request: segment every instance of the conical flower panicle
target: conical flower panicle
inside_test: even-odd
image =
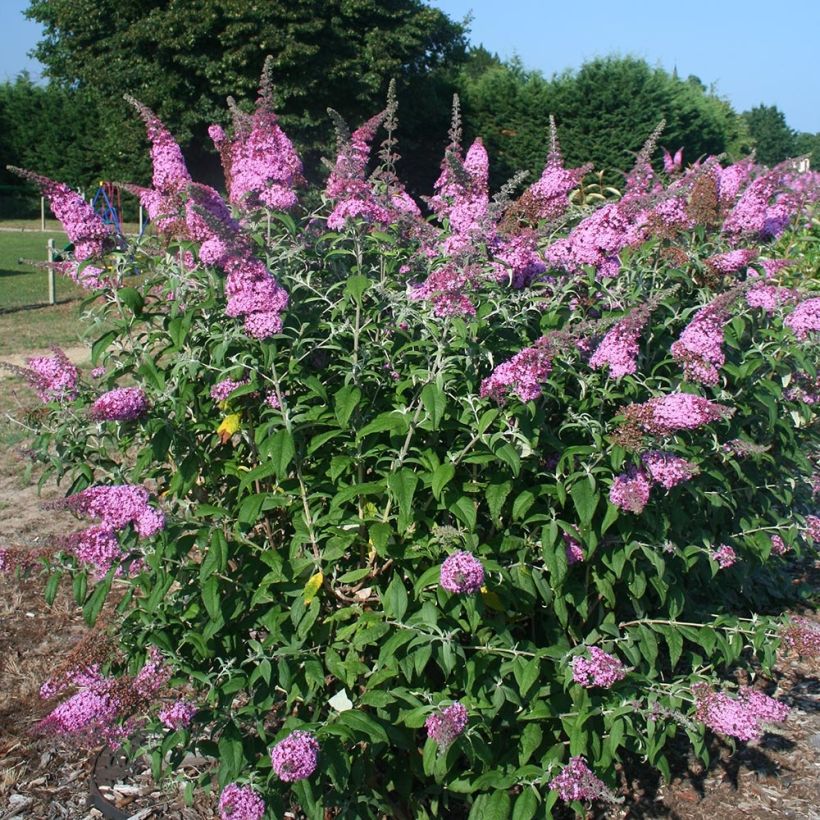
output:
[[[192,181],[184,160],[181,149],[167,128],[152,110],[130,95],[125,95],[125,99],[136,108],[145,123],[148,138],[151,144],[151,155],[153,167],[153,187],[163,195],[169,195],[177,192]]]

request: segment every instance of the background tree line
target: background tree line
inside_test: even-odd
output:
[[[333,134],[326,108],[334,107],[354,126],[380,109],[391,77],[397,80],[400,109],[400,171],[414,193],[428,193],[437,174],[447,136],[451,96],[461,94],[466,139],[482,136],[492,158],[493,182],[498,186],[519,169],[528,169],[533,180],[544,164],[549,114],[556,116],[564,155],[571,166],[591,161],[615,184],[660,118],[667,120],[661,143],[673,151],[682,146],[687,160],[723,152],[734,158],[756,148],[759,160],[770,165],[795,154],[810,153],[815,167],[820,159],[820,135],[794,133],[777,107],[761,105],[741,115],[694,76],[684,79],[631,57],[603,57],[551,78],[468,44],[468,27],[418,0],[302,0],[260,3],[248,0],[31,0],[27,15],[44,25],[44,36],[33,52],[45,67],[48,85],[35,84],[25,75],[0,86],[0,164],[19,164],[87,189],[101,179],[144,182],[149,179],[143,128],[121,97],[127,91],[156,110],[182,144],[196,178],[219,183],[219,162],[206,134],[209,123],[228,124],[225,97],[237,93],[239,106],[252,105],[265,55],[273,54],[280,121],[303,155],[308,176],[316,180],[324,173],[321,157],[333,154]],[[3,169],[0,184],[14,184]]]

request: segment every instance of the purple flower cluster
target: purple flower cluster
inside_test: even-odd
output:
[[[94,578],[98,580],[104,577],[113,564],[121,558],[123,553],[114,529],[105,525],[97,525],[69,535],[64,538],[64,548],[72,552],[79,561],[94,568]]]
[[[387,113],[383,111],[366,122],[353,132],[348,139],[341,139],[334,167],[326,183],[325,194],[335,204],[327,222],[328,227],[334,230],[341,230],[350,220],[361,219],[380,227],[386,227],[394,220],[395,212],[390,206],[390,200],[379,196],[367,176],[367,166],[370,156],[371,144]],[[405,207],[407,203],[400,199]]]
[[[270,87],[264,80],[254,114],[249,118],[234,107],[234,136],[229,140],[219,126],[211,126],[208,132],[221,156],[230,202],[235,205],[250,208],[265,206],[275,210],[287,210],[295,206],[297,199],[294,187],[302,179],[302,163],[291,142],[279,125],[273,106]]]
[[[135,677],[110,677],[102,675],[97,664],[81,666],[44,683],[39,691],[42,699],[51,699],[74,689],[74,693],[55,707],[37,726],[40,731],[79,736],[96,745],[100,738],[115,748],[132,728],[128,722],[119,723],[119,719],[151,701],[169,678],[171,672],[165,667],[157,649],[151,646],[146,664]]]
[[[789,707],[755,690],[745,687],[741,688],[736,699],[723,692],[712,691],[706,684],[700,684],[692,688],[696,699],[696,715],[699,720],[715,732],[733,737],[743,741],[755,740],[761,736],[763,729],[761,724],[784,721],[790,712]]]
[[[219,402],[227,401],[233,392],[249,383],[249,378],[238,380],[225,379],[219,382],[210,390],[210,395],[213,400]]]
[[[609,688],[626,676],[626,671],[620,660],[595,646],[588,646],[587,650],[589,657],[578,655],[573,658],[571,662],[574,683],[575,682],[586,688],[594,686],[605,688]]]
[[[489,216],[489,158],[480,138],[477,138],[469,148],[461,166],[462,174],[456,178],[447,177],[447,190],[450,196],[446,197],[446,204],[437,213],[439,219],[446,217],[449,221],[451,232],[441,247],[441,253],[450,256],[473,253],[478,243],[492,244],[495,238],[495,228]]]
[[[459,594],[470,594],[478,591],[484,583],[485,572],[482,564],[472,553],[465,551],[456,551],[442,563],[440,573],[440,586],[449,592]]]
[[[149,493],[144,487],[137,485],[115,485],[111,486],[94,486],[66,498],[59,504],[80,515],[85,515],[100,519],[102,524],[114,530],[121,530],[130,523],[138,535],[145,538],[153,536],[163,528],[165,521],[163,513],[148,505]]]
[[[756,179],[748,185],[730,212],[723,225],[723,231],[734,239],[745,235],[760,238],[773,235],[767,231],[767,223],[771,217],[770,208],[770,203],[781,181],[779,171],[770,171]]]
[[[569,206],[569,193],[580,184],[583,177],[593,168],[591,163],[575,169],[565,169],[558,139],[554,118],[550,114],[550,147],[546,164],[540,177],[528,190],[525,195],[532,206],[533,215],[536,219],[553,220],[563,214]]]
[[[557,791],[561,799],[568,803],[577,800],[589,801],[600,800],[612,801],[612,796],[606,786],[588,767],[584,758],[580,756],[571,757],[569,762],[556,777],[549,782],[550,789]]]
[[[475,270],[450,262],[433,271],[422,284],[409,288],[408,297],[413,301],[424,300],[432,303],[434,315],[439,317],[458,316],[474,316],[476,312],[475,307],[465,291],[471,290],[476,280]]]
[[[691,430],[720,419],[725,419],[734,413],[732,409],[697,395],[686,393],[674,393],[654,398],[640,405],[631,405],[624,411],[628,418],[634,418],[646,432],[655,435],[669,435],[681,430]]]
[[[568,565],[572,565],[581,562],[585,561],[585,556],[580,542],[565,532],[562,535],[565,545],[565,551]]]
[[[81,271],[77,263],[100,256],[104,253],[106,241],[111,235],[111,229],[95,211],[93,207],[66,185],[28,171],[9,166],[10,170],[37,185],[48,200],[55,217],[61,222],[70,241],[74,247],[73,251],[74,261],[59,264],[58,269],[62,273],[69,276],[81,286],[87,289],[94,289],[103,286],[102,269],[87,264]]]
[[[806,515],[806,533],[813,543],[820,543],[820,517],[813,515]]]
[[[640,243],[645,235],[644,229],[629,217],[626,208],[617,203],[608,203],[595,211],[576,226],[566,238],[559,239],[550,245],[546,252],[546,261],[552,266],[573,273],[580,271],[582,265],[590,265],[596,268],[601,276],[610,277],[616,276],[620,269],[619,253],[627,247]]]
[[[116,741],[118,732],[115,722],[120,712],[121,703],[113,690],[114,680],[100,674],[99,670],[95,665],[68,676],[63,685],[55,688],[46,683],[41,689],[41,697],[50,698],[63,693],[69,686],[78,690],[58,705],[37,725],[40,731],[58,734],[66,734],[90,736],[99,734],[110,741]]]
[[[242,230],[217,192],[208,186],[192,183],[185,167],[179,147],[154,113],[132,99],[146,123],[154,165],[154,190],[135,189],[158,229],[167,233],[178,232],[201,243],[200,258],[205,264],[214,264],[227,274],[226,293],[228,297],[226,314],[231,317],[244,317],[245,330],[251,336],[262,340],[282,330],[282,314],[288,303],[288,295],[264,264],[254,256],[252,242]]]
[[[642,462],[653,481],[661,485],[668,490],[681,483],[688,480],[698,473],[698,467],[685,459],[664,451],[652,450],[641,455]]]
[[[753,249],[745,248],[743,249],[738,249],[712,256],[705,260],[705,264],[716,273],[722,275],[729,275],[745,269],[748,265],[757,255],[757,251]]]
[[[719,376],[718,370],[725,362],[725,355],[723,351],[723,327],[730,318],[730,309],[744,285],[725,292],[714,299],[711,303],[700,309],[675,342],[671,346],[670,351],[675,359],[681,362],[687,379],[709,385],[717,384]]]
[[[731,567],[736,561],[738,559],[735,551],[730,545],[722,544],[712,552],[712,557],[718,564],[721,569]]]
[[[77,396],[77,387],[79,379],[79,370],[70,361],[61,349],[53,347],[54,356],[31,357],[26,360],[27,367],[18,371],[33,387],[43,402],[71,400]]]
[[[319,744],[315,737],[307,731],[296,730],[275,745],[270,751],[271,758],[274,771],[281,780],[287,782],[292,782],[308,778],[315,770],[318,762]]]
[[[162,197],[183,190],[191,181],[181,150],[171,134],[154,112],[132,97],[126,95],[126,100],[136,108],[145,123],[148,138],[151,145],[151,155],[153,170],[152,186]]]
[[[456,738],[465,731],[468,721],[468,713],[466,708],[457,701],[452,704],[428,716],[425,723],[428,736],[443,748],[449,747]]]
[[[746,293],[746,301],[749,306],[753,308],[759,308],[763,310],[767,313],[773,313],[778,307],[795,299],[796,293],[791,289],[761,282],[752,286]]]
[[[537,248],[537,236],[534,231],[526,230],[505,239],[494,253],[493,269],[495,273],[496,280],[501,283],[507,283],[514,289],[521,289],[529,285],[546,271],[546,265]]]
[[[589,365],[594,369],[600,369],[605,366],[609,366],[609,374],[611,378],[618,379],[627,374],[634,374],[637,369],[637,358],[639,353],[638,340],[650,316],[650,310],[640,306],[614,325],[606,334],[589,360]]]
[[[549,337],[545,336],[535,342],[532,346],[522,349],[510,359],[497,366],[489,377],[483,380],[480,389],[480,396],[489,397],[503,403],[509,392],[514,391],[522,401],[538,399],[542,392],[542,385],[548,377],[552,369],[552,359],[555,354],[554,345]]]
[[[234,782],[225,787],[221,794],[218,806],[220,814],[220,820],[263,820],[266,808],[264,801],[251,786],[240,786]]]
[[[198,712],[196,705],[184,700],[178,700],[168,706],[160,709],[158,716],[163,725],[168,728],[174,730],[186,728],[189,726],[194,716]]]
[[[771,536],[771,552],[776,555],[781,556],[792,550],[791,547],[785,543],[781,536],[777,535]]]
[[[137,387],[127,387],[114,389],[103,394],[96,399],[89,410],[89,414],[92,419],[99,421],[128,421],[135,420],[143,416],[148,411],[148,404],[146,396],[143,390]]]
[[[641,513],[649,500],[651,485],[646,473],[634,466],[630,466],[626,472],[616,476],[611,487],[609,497],[611,503],[620,509],[637,514]]]
[[[820,331],[820,297],[813,297],[802,302],[785,318],[784,323],[795,335],[799,340],[803,340],[807,339],[810,333],[815,333]]]

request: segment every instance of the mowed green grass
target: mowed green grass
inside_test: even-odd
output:
[[[56,249],[62,249],[68,242],[63,232],[0,231],[0,356],[47,348],[54,344],[63,347],[79,346],[81,326],[78,320],[81,299],[85,292],[63,276],[56,277],[56,294],[58,305],[48,306],[48,275],[46,271],[21,263],[21,259],[45,261],[47,257],[47,239],[54,238]]]
[[[10,308],[48,303],[48,274],[46,270],[35,268],[21,260],[47,261],[47,240],[53,239],[58,250],[62,250],[67,244],[66,234],[55,232],[4,231],[0,231],[0,310],[5,310]],[[82,290],[74,285],[70,280],[57,275],[57,300],[75,299],[82,295]]]

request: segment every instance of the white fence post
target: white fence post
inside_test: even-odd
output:
[[[53,264],[55,260],[55,246],[54,239],[49,239],[47,245],[47,256],[49,264],[48,271],[48,301],[51,305],[56,304],[56,273]]]
[[[139,232],[141,236],[143,230],[144,218],[143,211],[143,207],[140,203],[139,210]]]

